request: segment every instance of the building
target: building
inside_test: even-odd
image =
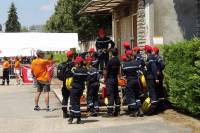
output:
[[[132,47],[138,45],[142,47],[146,44],[166,44],[186,39],[190,39],[196,36],[200,37],[200,0],[91,0],[79,13],[84,15],[91,14],[96,14],[96,15],[100,14],[111,13],[112,15],[112,21],[113,25],[112,28],[112,32],[114,40],[117,44],[118,48],[121,48],[121,42],[125,41],[129,41],[132,45]],[[123,49],[120,50],[123,51]]]

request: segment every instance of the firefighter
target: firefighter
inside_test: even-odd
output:
[[[118,86],[118,77],[120,70],[120,60],[118,58],[118,49],[116,48],[112,50],[112,57],[109,61],[106,68],[104,75],[104,79],[106,84],[106,88],[108,99],[108,103],[107,110],[108,116],[118,116],[120,113],[120,100]],[[113,113],[113,110],[115,104],[115,109]]]
[[[140,52],[141,51],[140,47],[137,46],[133,48],[135,59],[135,61],[139,63],[141,68],[141,72],[145,75],[146,75],[146,71],[144,58],[142,56]],[[142,102],[146,99],[144,98],[146,98],[144,89],[140,89],[140,98]]]
[[[128,41],[126,41],[122,43],[123,46],[125,50],[125,52],[126,54],[126,51],[131,50],[130,47],[130,45]]]
[[[88,109],[90,110],[91,116],[97,116],[97,112],[99,111],[99,107],[98,94],[100,85],[99,81],[100,75],[99,77],[99,72],[92,64],[92,62],[93,58],[89,57],[86,59],[88,72],[87,85],[87,101]]]
[[[79,56],[77,56],[75,60],[74,59],[75,67],[73,71],[72,69],[73,74],[72,89],[71,87],[70,102],[71,108],[70,113],[70,117],[68,121],[69,124],[72,124],[74,118],[77,118],[76,124],[82,124],[81,118],[80,103],[80,99],[83,94],[83,92],[85,88],[85,82],[87,79],[87,70],[84,66],[83,68],[83,58]]]
[[[69,78],[73,77],[72,71],[71,71],[73,67],[74,66],[73,61],[74,52],[70,50],[71,51],[68,51],[66,52],[67,60],[68,61],[64,62],[66,66],[65,68],[65,72],[64,77],[62,89],[61,88],[63,98],[62,103],[63,118],[67,118],[69,117],[68,110],[68,102],[70,94],[70,89],[72,88],[67,88],[66,83],[66,79]]]
[[[7,57],[4,57],[3,60],[3,76],[2,85],[5,85],[5,79],[7,81],[7,85],[9,85],[9,72],[10,64]]]
[[[139,75],[140,69],[141,71],[140,65],[135,59],[133,55],[133,51],[132,50],[128,50],[127,52],[126,50],[126,56],[128,57],[127,61],[123,64],[122,69],[123,74],[126,76],[127,81],[127,85],[125,91],[125,95],[127,102],[128,106],[128,110],[130,114],[130,116],[134,117],[139,116],[143,116],[143,112],[141,110],[140,92],[139,79]]]
[[[143,70],[145,66],[145,62],[144,59],[141,54],[140,51],[141,51],[140,47],[135,47],[133,48],[134,54],[136,58],[135,60],[136,60],[141,66]]]
[[[109,54],[110,50],[114,48],[115,47],[115,43],[108,37],[107,37],[103,28],[100,28],[99,31],[99,36],[96,41],[96,47],[98,55],[98,59],[99,61],[98,65],[100,68],[100,69],[102,73],[104,68],[107,64],[109,59]],[[111,46],[109,49],[109,44],[111,44]]]
[[[95,49],[94,48],[90,48],[88,51],[90,59],[91,57],[92,59],[92,66],[93,66],[98,69],[98,60]]]
[[[159,81],[159,82],[156,86],[156,92],[158,100],[158,110],[162,111],[164,109],[164,105],[166,98],[166,91],[164,87],[163,86],[163,82],[164,76],[163,71],[165,67],[165,66],[164,62],[162,58],[159,54],[159,48],[154,47],[153,49],[153,53],[156,58],[156,64],[158,69],[157,74]]]
[[[146,51],[147,59],[146,63],[147,69],[147,80],[148,90],[149,96],[151,99],[151,106],[149,111],[148,114],[151,115],[155,113],[155,111],[157,104],[157,100],[155,88],[156,84],[159,84],[159,80],[157,75],[157,71],[158,69],[155,62],[156,60],[155,56],[152,53],[152,47],[148,45],[145,45],[144,50]]]

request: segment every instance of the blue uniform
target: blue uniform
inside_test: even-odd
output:
[[[114,103],[115,105],[115,113],[121,112],[120,111],[120,100],[118,86],[118,76],[120,68],[120,59],[119,61],[118,57],[112,57],[114,58],[110,59],[107,65],[106,70],[107,73],[106,74],[105,81],[106,79],[106,85],[108,100],[108,104],[107,109],[108,107],[108,113],[111,114],[113,113]]]
[[[99,71],[94,67],[92,67],[88,69],[87,86],[87,103],[89,108],[92,113],[96,113],[99,109],[98,95],[100,84],[99,85],[99,80],[100,76],[99,75]]]
[[[137,61],[128,61],[124,63],[122,67],[123,74],[126,76],[127,81],[127,85],[125,91],[125,96],[127,101],[128,107],[128,109],[130,113],[137,112],[141,106],[140,95],[140,88],[141,90],[139,83],[139,71],[141,70],[140,65]]]

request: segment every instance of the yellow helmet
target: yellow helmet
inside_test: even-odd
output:
[[[146,91],[147,87],[147,83],[144,75],[143,73],[140,77],[140,79],[143,89],[145,89]]]
[[[143,103],[141,108],[143,112],[147,112],[150,108],[151,104],[151,98],[149,97],[147,97]]]
[[[73,78],[71,77],[69,78],[67,78],[66,81],[66,86],[69,91],[72,87],[72,84]]]

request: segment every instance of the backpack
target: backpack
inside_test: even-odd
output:
[[[68,64],[66,62],[62,62],[64,63],[59,64],[57,68],[57,78],[62,81],[66,80],[65,79],[65,77],[66,69]]]

